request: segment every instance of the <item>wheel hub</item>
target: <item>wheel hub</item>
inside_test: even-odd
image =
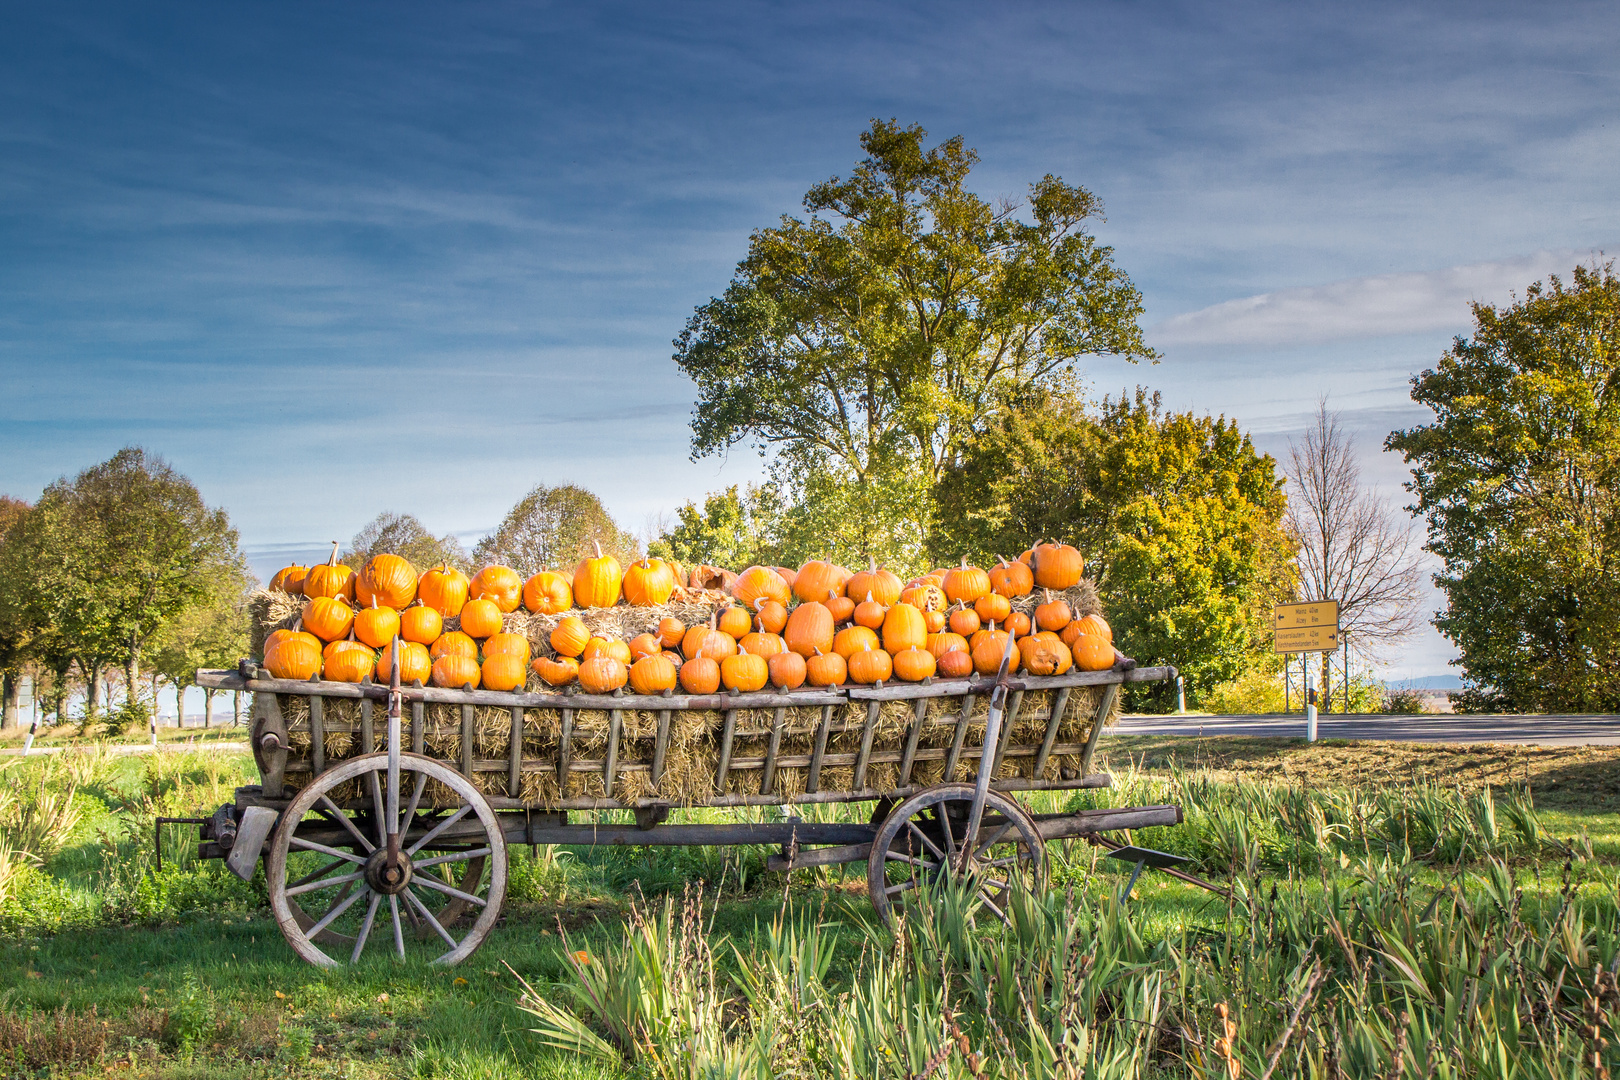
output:
[[[380,848],[373,852],[367,860],[363,871],[366,882],[375,891],[384,895],[397,895],[403,893],[411,882],[412,870],[410,859],[401,854],[391,864],[386,849]]]

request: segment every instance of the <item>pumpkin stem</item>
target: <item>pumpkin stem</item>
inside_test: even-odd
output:
[[[593,545],[596,553],[596,558],[602,558],[602,553],[601,546],[599,541],[593,541]]]
[[[329,557],[328,566],[336,567],[337,561],[338,551],[340,543],[339,541],[332,541],[333,549]]]

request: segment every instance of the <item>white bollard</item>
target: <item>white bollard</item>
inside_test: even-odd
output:
[[[1317,709],[1314,703],[1314,687],[1309,663],[1307,662],[1305,669],[1304,689],[1306,700],[1305,712],[1306,716],[1306,733],[1307,741],[1314,743],[1317,739]]]
[[[1178,713],[1185,714],[1186,711],[1185,706],[1184,683],[1183,677],[1178,675],[1176,682],[1177,686],[1178,706]]]

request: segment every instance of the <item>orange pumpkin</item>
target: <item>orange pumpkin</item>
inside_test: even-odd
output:
[[[621,596],[623,576],[619,562],[610,555],[603,555],[599,542],[594,542],[596,555],[581,561],[576,568],[573,581],[573,595],[575,604],[583,608],[615,606]]]
[[[800,567],[792,585],[793,591],[799,600],[806,602],[825,602],[829,597],[841,594],[843,583],[836,569],[829,561],[812,560]]]
[[[502,613],[513,612],[521,604],[524,580],[514,569],[500,565],[490,565],[483,568],[470,582],[469,595],[488,599],[494,602]]]
[[[782,638],[774,634],[762,631],[756,631],[745,636],[739,643],[739,650],[768,659],[776,654],[786,650],[786,646]]]
[[[869,570],[856,573],[849,578],[845,586],[845,595],[858,603],[869,596],[886,608],[898,603],[902,590],[902,584],[897,576],[886,569],[879,569],[873,560]]]
[[[767,664],[771,683],[780,689],[791,690],[802,686],[808,676],[805,658],[796,652],[786,649],[768,658]]]
[[[281,641],[299,631],[284,628],[272,631],[264,641],[261,656],[265,655]]]
[[[1054,599],[1048,589],[1045,594],[1046,602],[1039,605],[1034,609],[1034,621],[1039,630],[1058,631],[1065,627],[1072,619],[1072,612],[1067,602],[1061,598]]]
[[[851,620],[856,603],[846,596],[840,594],[825,601],[824,605],[832,616],[835,624],[841,624]]]
[[[951,632],[965,637],[977,631],[981,625],[981,619],[973,608],[967,607],[960,604],[951,610],[948,622]]]
[[[264,664],[274,678],[303,681],[312,678],[322,669],[322,651],[319,639],[306,632],[293,632],[266,649]]]
[[[568,616],[559,621],[549,637],[549,641],[554,651],[561,656],[578,657],[583,651],[592,636],[583,621],[577,616]]]
[[[1029,564],[1033,572],[1034,584],[1047,589],[1063,590],[1076,586],[1082,580],[1084,569],[1084,560],[1079,551],[1071,546],[1063,544],[1049,543],[1037,545],[1030,553]]]
[[[953,650],[938,657],[937,662],[937,673],[943,677],[955,679],[968,677],[974,672],[974,664],[971,656],[966,650]]]
[[[533,661],[531,667],[549,686],[562,687],[573,683],[578,678],[579,666],[578,661],[570,657],[561,657],[556,659],[540,658]]]
[[[1111,669],[1115,663],[1114,646],[1104,638],[1087,634],[1079,634],[1071,647],[1075,666],[1084,671],[1099,671]]]
[[[433,661],[427,646],[418,642],[405,641],[400,648],[400,677],[402,686],[415,682],[425,683],[431,678]],[[384,647],[376,663],[375,680],[385,684],[391,681],[393,642]]]
[[[435,661],[446,655],[457,655],[476,659],[478,655],[478,644],[469,636],[459,631],[450,631],[443,634],[433,642],[430,648],[430,658]]]
[[[843,684],[847,677],[847,662],[843,656],[835,652],[823,653],[818,651],[806,660],[807,681],[813,686],[838,686]]]
[[[827,606],[815,601],[805,601],[797,606],[789,615],[783,633],[788,649],[802,656],[809,657],[819,650],[825,652],[832,650],[834,637],[834,620]]]
[[[440,657],[433,663],[431,675],[433,684],[440,687],[457,688],[470,687],[475,689],[479,687],[481,680],[481,667],[475,658],[457,655],[445,655]]]
[[[494,600],[481,596],[476,599],[468,601],[462,610],[460,618],[460,627],[463,632],[476,639],[486,638],[501,631],[503,624],[501,609]]]
[[[663,650],[662,642],[656,635],[649,633],[643,633],[632,638],[628,644],[629,652],[632,662],[637,661],[648,656],[661,654]]]
[[[892,655],[911,648],[922,649],[926,643],[927,631],[922,614],[913,606],[898,603],[887,612],[882,625],[883,648]]]
[[[785,581],[791,591],[797,576],[797,571],[789,567],[777,566],[773,566],[769,568],[773,570]]]
[[[272,578],[268,587],[273,590],[278,590],[291,595],[301,595],[308,568],[302,565],[296,564],[279,570]]]
[[[339,650],[324,662],[322,678],[331,681],[350,683],[357,683],[371,676],[375,669],[375,653],[369,648],[361,646]]]
[[[729,591],[739,575],[731,571],[707,565],[700,565],[693,568],[688,579],[689,587],[693,589],[720,591]]]
[[[988,575],[993,592],[1011,599],[1028,594],[1034,587],[1033,573],[1027,564],[1015,561],[1010,562],[998,555],[998,564],[989,570]]]
[[[721,672],[719,662],[710,656],[697,656],[686,661],[681,667],[679,673],[679,681],[683,690],[692,695],[704,695],[716,693],[720,687]]]
[[[485,658],[496,655],[511,655],[521,657],[523,666],[527,667],[532,653],[528,640],[521,635],[509,633],[498,633],[491,636],[484,642],[483,651]]]
[[[353,628],[354,636],[372,649],[381,648],[401,632],[402,622],[399,612],[390,606],[374,606],[360,611],[354,615]]]
[[[318,596],[306,602],[302,615],[302,623],[305,629],[325,641],[333,641],[348,635],[354,623],[354,612],[341,596]]]
[[[681,641],[686,631],[685,625],[678,619],[668,616],[659,621],[656,632],[663,647],[669,649],[677,647]]]
[[[530,611],[537,614],[559,614],[571,608],[573,604],[572,588],[568,580],[561,574],[546,569],[531,576],[524,584],[522,594],[524,606]]]
[[[857,683],[867,685],[881,682],[889,678],[893,673],[892,659],[889,653],[882,649],[865,648],[850,655],[847,660],[849,678]]]
[[[749,633],[753,620],[747,608],[732,604],[718,612],[717,629],[735,639],[739,639]]]
[[[912,647],[892,655],[893,670],[896,677],[904,681],[919,682],[934,675],[937,666],[935,657],[929,652],[920,648]]]
[[[581,664],[603,656],[613,657],[628,668],[632,660],[628,644],[619,639],[611,639],[595,636],[588,641],[581,655]]]
[[[628,668],[619,658],[609,655],[602,655],[583,661],[580,665],[578,678],[580,685],[586,692],[594,694],[608,694],[625,686],[628,680]]]
[[[458,569],[444,565],[424,573],[418,581],[418,596],[425,605],[439,612],[443,618],[458,616],[469,597],[470,584],[468,578]]]
[[[792,600],[792,593],[786,581],[773,569],[763,566],[752,566],[743,571],[731,588],[732,595],[747,609],[753,610],[757,602],[763,600],[772,600],[785,607]]]
[[[882,626],[887,610],[886,606],[877,603],[869,593],[864,601],[856,605],[853,614],[853,619],[856,625],[868,627],[875,630]]]
[[[1110,627],[1100,614],[1092,614],[1076,620],[1071,625],[1077,628],[1077,633],[1091,634],[1112,643],[1113,635]]]
[[[969,652],[968,642],[964,636],[950,631],[930,634],[925,645],[926,649],[938,660],[944,653],[952,651]]]
[[[656,695],[675,688],[677,681],[677,667],[660,652],[641,657],[630,667],[628,677],[630,687],[634,693],[645,695]]]
[[[878,647],[880,643],[878,636],[872,629],[859,626],[851,626],[840,630],[834,637],[832,645],[833,652],[847,660],[854,652]]]
[[[1029,634],[1033,628],[1029,616],[1021,612],[1012,612],[1007,617],[1002,627],[1017,639]]]
[[[400,633],[406,640],[426,645],[430,644],[442,634],[443,620],[437,609],[421,604],[417,604],[400,613]]]
[[[785,606],[773,600],[765,600],[758,603],[756,610],[756,620],[760,628],[766,632],[774,634],[782,633],[788,618],[788,612]]]
[[[416,597],[418,586],[418,576],[414,567],[406,559],[394,554],[379,554],[368,561],[361,572],[360,578],[369,593],[380,605],[400,610],[409,605]]]
[[[351,637],[330,642],[325,644],[322,649],[323,662],[327,661],[340,652],[352,650],[364,650],[368,647]]]
[[[922,610],[945,610],[949,605],[946,594],[929,578],[922,584],[909,586],[902,591],[900,602],[909,604]]]
[[[770,675],[766,658],[741,651],[721,661],[721,682],[726,689],[738,692],[749,693],[763,689]]]
[[[1036,675],[1055,675],[1064,673],[1071,665],[1070,651],[1055,634],[1044,632],[1021,638],[1018,643],[1022,669]]]
[[[963,602],[971,605],[991,591],[988,574],[981,568],[969,565],[964,557],[959,567],[955,567],[947,571],[943,580],[943,590],[947,598],[952,602]]]
[[[354,572],[351,568],[337,562],[338,542],[334,541],[328,563],[310,568],[305,577],[302,592],[307,598],[340,597],[352,602],[355,596]]]
[[[982,631],[972,649],[972,654],[975,668],[980,675],[995,675],[999,670],[1009,637],[1006,631],[993,630]],[[1016,647],[1012,653],[1008,670],[1012,672],[1018,669],[1020,657]]]
[[[658,606],[667,602],[677,586],[677,582],[670,568],[661,560],[650,560],[645,558],[630,566],[624,573],[621,585],[623,596],[627,603],[636,606]]]
[[[992,621],[1001,622],[1005,621],[1011,613],[1011,605],[1008,598],[996,593],[988,593],[975,601],[973,607],[981,622],[988,622]]]
[[[483,688],[496,691],[511,691],[521,689],[525,686],[529,669],[527,657],[514,654],[498,654],[486,657],[481,668],[481,679]]]

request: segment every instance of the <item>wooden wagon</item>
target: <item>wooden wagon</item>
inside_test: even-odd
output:
[[[289,944],[308,962],[330,966],[359,960],[368,948],[427,949],[436,963],[456,964],[477,949],[498,922],[507,883],[506,845],[769,845],[780,849],[768,862],[776,871],[866,861],[872,903],[886,919],[920,881],[949,872],[970,875],[987,909],[1001,915],[1010,889],[1040,885],[1045,841],[1181,822],[1180,807],[1167,805],[1031,815],[1015,798],[1015,792],[1108,787],[1112,778],[1090,770],[1097,743],[1123,683],[1174,679],[1173,667],[1140,668],[1123,659],[1113,670],[1034,676],[981,678],[708,696],[509,692],[375,684],[276,680],[246,659],[233,671],[200,671],[199,686],[255,693],[250,740],[262,783],[237,789],[235,800],[201,824],[201,856],[225,859],[233,872],[249,879],[263,857],[271,908]],[[701,788],[665,791],[683,720],[712,715]],[[672,808],[783,807],[780,820],[727,823],[669,823]],[[802,820],[793,807],[873,802],[868,822]],[[1080,700],[1095,701],[1082,738],[1063,741]],[[570,813],[628,810],[633,824],[570,820]],[[449,713],[455,740],[429,738]],[[739,717],[764,718],[749,736],[739,735]],[[606,717],[586,739],[579,718]]]

